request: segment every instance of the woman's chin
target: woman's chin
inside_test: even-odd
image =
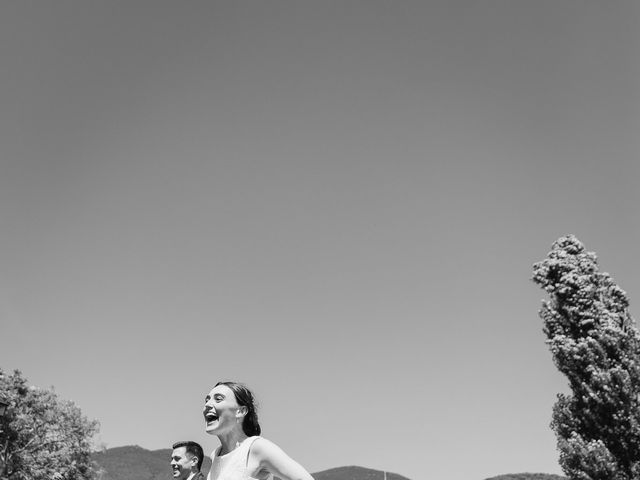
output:
[[[205,432],[209,434],[214,435],[216,434],[217,426],[218,428],[217,422],[214,426],[214,424],[206,424],[205,427]]]

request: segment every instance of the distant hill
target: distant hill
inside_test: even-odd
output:
[[[170,466],[169,466],[172,449],[165,449],[150,451],[138,446],[122,446],[108,449],[94,454],[93,458],[100,468],[99,480],[167,480],[172,478]],[[205,457],[203,465],[203,471],[209,471],[211,460]]]
[[[99,480],[170,480],[172,477],[169,465],[172,449],[165,449],[150,451],[138,446],[124,446],[107,449],[101,452],[94,453],[93,457],[100,469]],[[355,466],[347,466],[323,471],[311,474],[316,480],[384,480],[384,472]],[[387,472],[386,476],[387,480],[410,480],[405,477],[392,473]],[[209,472],[211,464],[210,458],[205,457],[202,469],[203,473]]]
[[[171,480],[172,476],[169,464],[172,450],[165,449],[150,451],[138,446],[122,446],[108,449],[104,451],[94,453],[93,458],[100,468],[99,480]],[[357,466],[346,466],[322,471],[312,474],[315,480],[385,480],[385,472]],[[534,473],[521,473],[517,474],[509,474],[492,477],[485,480],[568,480],[564,477],[552,474]],[[410,480],[405,477],[391,472],[386,472],[386,480]],[[211,464],[210,458],[205,457],[202,469],[203,473],[209,472]]]
[[[567,480],[567,478],[565,477],[553,474],[535,473],[520,473],[516,474],[506,474],[492,477],[485,480]]]
[[[345,466],[326,470],[312,474],[315,480],[385,480],[385,472],[356,466]],[[386,472],[386,480],[409,480],[406,477],[393,473]]]

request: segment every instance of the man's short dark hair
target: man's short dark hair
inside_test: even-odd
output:
[[[173,444],[172,448],[175,449],[182,447],[185,447],[186,453],[190,455],[198,458],[197,467],[198,471],[200,471],[203,461],[204,457],[204,453],[202,447],[197,443],[193,441],[180,441]]]

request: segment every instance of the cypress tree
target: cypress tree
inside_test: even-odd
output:
[[[566,475],[573,480],[640,480],[640,412],[638,395],[640,391],[640,336],[629,310],[629,302],[626,294],[607,273],[599,272],[596,253],[586,251],[584,246],[573,234],[557,239],[546,259],[535,264],[533,281],[547,292],[550,300],[544,302],[540,311],[544,331],[556,366],[568,379],[571,394],[559,394],[553,410],[551,426],[556,434],[561,466]]]

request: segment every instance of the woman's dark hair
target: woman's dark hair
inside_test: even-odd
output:
[[[225,385],[233,392],[238,404],[247,408],[247,413],[243,420],[242,426],[244,433],[248,436],[256,436],[261,434],[261,428],[258,422],[257,409],[253,395],[247,387],[241,383],[229,381],[222,381],[224,382],[219,382],[214,386]]]

